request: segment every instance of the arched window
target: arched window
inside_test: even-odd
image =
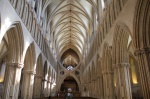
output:
[[[73,70],[74,67],[73,66],[69,66],[68,65],[67,70]]]

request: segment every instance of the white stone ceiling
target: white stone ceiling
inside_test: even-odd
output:
[[[93,11],[96,11],[97,5],[97,0],[45,0],[44,7],[45,7],[45,11],[47,11],[48,19],[48,24],[50,24],[49,26],[51,33],[50,31],[50,36],[53,43],[58,54],[59,53],[61,53],[64,49],[68,50],[67,49],[71,48],[82,55],[83,51],[85,50],[85,46],[88,38],[91,36],[93,29]]]

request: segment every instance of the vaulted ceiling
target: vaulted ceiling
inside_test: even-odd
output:
[[[45,0],[43,4],[45,11],[47,11],[47,17],[50,30],[50,34],[51,40],[54,45],[57,52],[59,55],[65,49],[72,49],[77,52],[75,53],[81,54],[78,56],[82,55],[82,54],[85,49],[86,44],[93,31],[93,16],[94,14],[97,10],[97,0]]]

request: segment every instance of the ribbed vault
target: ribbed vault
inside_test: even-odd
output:
[[[50,39],[58,54],[59,55],[63,50],[64,49],[69,48],[67,49],[74,48],[76,48],[78,52],[75,52],[82,55],[83,51],[85,48],[86,43],[88,39],[91,35],[93,30],[93,20],[94,12],[98,11],[97,10],[96,8],[97,4],[97,0],[45,0],[43,3],[43,12],[41,13],[47,13],[48,25],[47,29],[48,27],[50,30]],[[76,51],[74,49],[72,50]]]

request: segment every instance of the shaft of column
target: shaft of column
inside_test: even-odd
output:
[[[9,99],[11,97],[13,99],[18,99],[19,90],[20,80],[21,75],[21,71],[24,65],[19,63],[15,63],[9,62],[5,65],[7,66],[6,70],[6,72],[7,70],[5,79],[4,88],[3,99]]]
[[[114,65],[114,72],[116,76],[116,82],[117,82],[116,86],[117,94],[116,92],[117,96],[117,99],[132,99],[131,85],[130,81],[129,68],[129,63],[121,63]]]
[[[23,82],[21,88],[21,99],[32,99],[33,91],[34,77],[35,73],[36,75],[35,71],[30,70],[27,70],[23,71]]]
[[[142,88],[142,92],[143,92],[144,99],[150,99],[150,61],[149,63],[150,59],[150,48],[147,48],[143,49],[137,50],[136,49],[135,54],[137,57],[139,65],[138,65],[140,76],[140,80]]]
[[[41,94],[42,90],[41,86],[42,84],[42,75],[36,75],[35,77],[34,86],[33,97],[36,98],[41,98]]]

